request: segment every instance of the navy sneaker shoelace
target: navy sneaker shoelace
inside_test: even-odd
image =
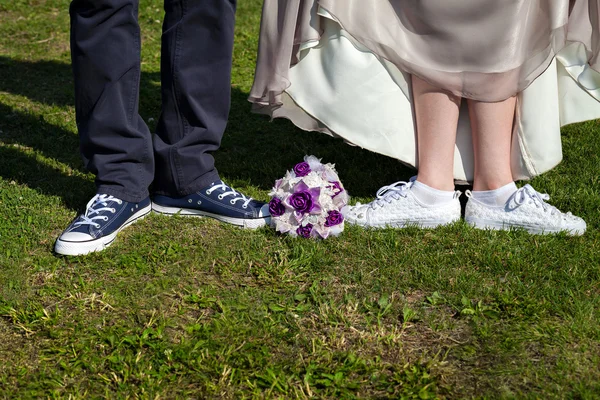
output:
[[[248,208],[248,205],[253,201],[252,197],[248,197],[241,193],[235,190],[223,182],[215,184],[205,191],[208,196],[214,191],[219,189],[223,191],[218,197],[219,200],[223,200],[225,198],[229,196],[234,196],[230,201],[231,204],[234,205],[239,201],[243,201],[242,208],[244,209]]]
[[[108,211],[114,214],[117,210],[114,208],[108,207],[108,202],[114,201],[121,205],[123,201],[110,195],[102,194],[97,194],[89,201],[86,207],[85,213],[79,217],[79,219],[74,223],[74,227],[77,227],[85,225],[91,225],[96,228],[100,228],[100,224],[96,221],[108,221],[108,217],[104,215],[97,215],[105,211]]]

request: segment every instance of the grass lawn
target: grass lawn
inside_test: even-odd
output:
[[[68,41],[68,0],[0,0],[0,398],[256,398],[565,398],[600,399],[600,125],[597,120],[563,128],[564,161],[554,170],[533,180],[536,189],[551,194],[553,205],[585,218],[589,229],[584,237],[532,236],[522,232],[484,232],[471,229],[462,222],[435,230],[414,229],[370,231],[350,227],[341,237],[319,242],[278,236],[268,228],[248,232],[207,219],[170,218],[152,215],[121,234],[115,244],[104,252],[80,258],[57,258],[52,252],[54,240],[94,193],[93,177],[84,171],[78,151]],[[379,187],[414,174],[394,160],[352,147],[325,135],[300,131],[287,121],[252,115],[246,98],[253,78],[261,0],[240,0],[235,45],[231,120],[220,151],[215,155],[221,176],[235,187],[265,201],[271,185],[307,153],[337,164],[339,174],[356,201],[369,201]],[[142,0],[140,10],[144,47],[140,113],[152,128],[160,106],[159,55],[162,1]]]

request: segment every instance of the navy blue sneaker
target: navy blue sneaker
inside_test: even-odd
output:
[[[147,215],[151,210],[151,203],[149,197],[138,203],[127,202],[106,194],[97,194],[88,202],[85,212],[74,220],[55,242],[55,252],[62,255],[83,255],[93,252],[100,251],[112,244],[119,232],[126,227]]]
[[[216,181],[209,186],[195,193],[182,197],[175,198],[162,195],[154,195],[152,206],[154,211],[161,214],[172,215],[193,216],[198,217],[207,216],[228,223],[250,229],[255,229],[265,225],[269,222],[270,217],[268,204],[254,200],[236,191],[222,181]]]

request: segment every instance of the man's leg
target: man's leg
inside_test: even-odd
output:
[[[230,86],[236,0],[165,0],[166,15],[163,28],[161,73],[162,85],[162,111],[154,141],[156,164],[154,187],[156,194],[153,199],[153,208],[156,212],[169,215],[208,216],[229,223],[249,228],[255,228],[265,225],[268,218],[268,205],[249,198],[231,188],[220,180],[210,153],[218,149],[227,123],[230,105]]]
[[[76,114],[82,155],[87,168],[96,175],[97,192],[108,194],[129,202],[138,202],[148,196],[148,187],[153,180],[154,166],[151,135],[145,123],[138,113],[140,70],[140,31],[137,19],[138,11],[138,0],[73,0],[70,6],[72,63],[75,83]]]
[[[151,209],[148,190],[154,171],[151,135],[138,113],[138,100],[140,73],[140,33],[137,21],[138,5],[137,0],[75,0],[70,4],[72,61],[75,83],[76,114],[82,155],[87,168],[96,175],[97,193],[88,203],[83,214],[76,218],[55,242],[55,250],[59,255],[80,255],[102,250],[111,244],[122,229],[147,215]]]
[[[154,147],[156,159],[155,187],[156,193],[172,196],[189,195],[219,179],[210,153],[218,149],[226,126],[230,107],[230,86],[236,0],[165,0],[165,18],[163,27],[161,72],[162,86],[162,111],[154,141]]]

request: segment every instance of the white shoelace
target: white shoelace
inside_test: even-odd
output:
[[[244,201],[242,208],[246,209],[251,201],[253,200],[252,197],[247,197],[241,193],[238,192],[229,186],[222,182],[220,184],[214,185],[206,191],[206,194],[209,195],[215,190],[220,189],[225,192],[221,194],[217,197],[221,200],[229,196],[236,196],[230,200],[231,205],[235,205],[239,200]]]
[[[107,207],[107,203],[110,201],[116,201],[119,205],[122,204],[122,200],[116,198],[110,195],[102,194],[97,194],[87,204],[85,213],[81,216],[79,221],[75,222],[74,226],[89,225],[99,228],[101,225],[94,221],[98,220],[107,221],[109,217],[105,216],[95,215],[100,213],[104,211],[108,211],[114,214],[117,210],[114,208]],[[104,207],[95,208],[100,205]]]
[[[376,209],[377,206],[382,207],[386,204],[391,204],[393,200],[397,200],[401,197],[406,197],[409,189],[413,184],[413,182],[398,181],[390,185],[384,186],[379,189],[376,194],[377,198],[370,205],[371,209]]]
[[[550,199],[549,195],[538,192],[531,186],[527,184],[515,192],[514,197],[515,203],[519,206],[526,203],[530,203],[535,205],[537,208],[542,207],[545,212],[550,212],[550,215],[553,215],[557,213],[561,213],[557,208],[545,202],[545,201]]]

